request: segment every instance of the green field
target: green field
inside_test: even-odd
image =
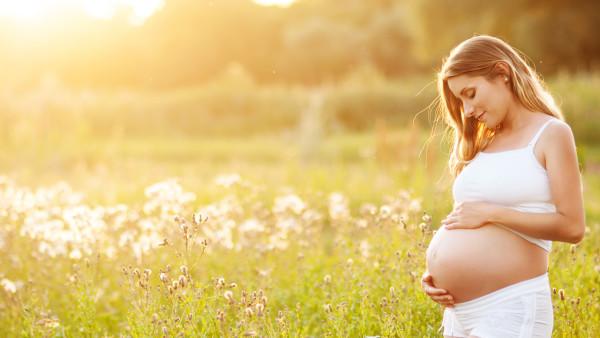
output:
[[[361,336],[440,337],[441,308],[422,293],[419,281],[424,268],[424,251],[438,223],[451,208],[450,181],[444,174],[445,154],[436,139],[419,155],[428,135],[424,130],[416,136],[408,131],[390,130],[384,143],[376,132],[346,133],[324,136],[308,144],[293,133],[251,137],[195,138],[129,138],[116,142],[99,139],[85,143],[25,146],[2,157],[1,201],[0,256],[2,287],[0,291],[0,335],[5,336],[134,336],[205,336],[357,337]],[[550,285],[566,294],[564,301],[554,294],[555,337],[592,337],[600,334],[600,306],[597,289],[600,279],[600,251],[596,239],[600,230],[600,192],[594,147],[585,146],[584,177],[588,232],[580,246],[555,242],[551,256]],[[423,222],[424,212],[432,216],[431,222]],[[193,220],[195,212],[202,216],[197,225]],[[400,150],[386,155],[387,148]]]

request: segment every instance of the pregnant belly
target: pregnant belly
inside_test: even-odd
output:
[[[547,270],[548,264],[548,254],[543,249],[501,226],[487,225],[476,229],[465,230],[461,229],[447,230],[442,227],[436,232],[429,245],[426,256],[427,268],[432,277],[435,286],[446,290],[454,297],[455,303],[461,303],[484,295],[509,285],[544,274]]]

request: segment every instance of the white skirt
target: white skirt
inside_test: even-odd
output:
[[[521,338],[540,337],[551,337],[554,320],[550,286],[547,272],[542,275],[516,283],[466,302],[454,304],[454,308],[445,307],[442,324],[444,336],[465,337],[470,335],[482,338],[509,337]]]

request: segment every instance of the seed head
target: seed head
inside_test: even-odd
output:
[[[188,275],[188,270],[187,266],[183,265],[180,268],[181,273],[186,276]]]
[[[168,283],[169,281],[169,279],[166,273],[162,272],[161,272],[159,276],[160,280],[164,283]]]
[[[330,313],[331,313],[333,309],[332,308],[331,304],[327,303],[328,304],[324,304],[324,308],[325,312]]]
[[[245,310],[245,315],[249,317],[253,317],[251,316],[255,313],[254,312],[251,307],[246,307]]]
[[[326,276],[325,274],[324,281],[326,284],[330,284],[331,282],[331,277],[332,279],[331,275],[327,274]]]
[[[564,289],[560,289],[559,292],[559,296],[561,301],[564,301],[565,299],[565,293]]]
[[[217,309],[217,312],[216,319],[222,322],[224,321],[225,314],[224,311],[223,311],[219,309],[218,311]]]
[[[195,225],[199,225],[207,220],[207,217],[203,217],[199,212],[195,213],[194,213],[193,217],[193,221]]]
[[[184,275],[180,275],[178,279],[179,286],[182,288],[184,288],[186,285],[186,281],[187,283],[186,277]]]
[[[257,311],[257,316],[259,316],[259,317],[263,315],[264,308],[265,308],[263,304],[262,303],[258,303],[255,305],[256,313]]]
[[[229,290],[228,290],[226,291],[225,291],[223,295],[229,302],[233,302],[233,292]]]

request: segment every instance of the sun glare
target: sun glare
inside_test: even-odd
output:
[[[164,0],[0,0],[0,18],[4,17],[12,19],[18,22],[23,22],[38,21],[47,16],[59,14],[63,10],[80,10],[84,13],[90,16],[98,19],[109,20],[114,16],[116,12],[122,9],[130,12],[129,20],[132,25],[140,25],[157,11],[161,9],[164,4]]]
[[[260,5],[267,6],[278,6],[285,7],[289,6],[295,2],[295,0],[252,0],[256,3]]]
[[[18,21],[27,21],[35,19],[42,17],[44,13],[48,10],[49,5],[47,1],[41,0],[22,0],[18,1],[8,0],[0,0],[0,17],[9,17],[14,19]]]

